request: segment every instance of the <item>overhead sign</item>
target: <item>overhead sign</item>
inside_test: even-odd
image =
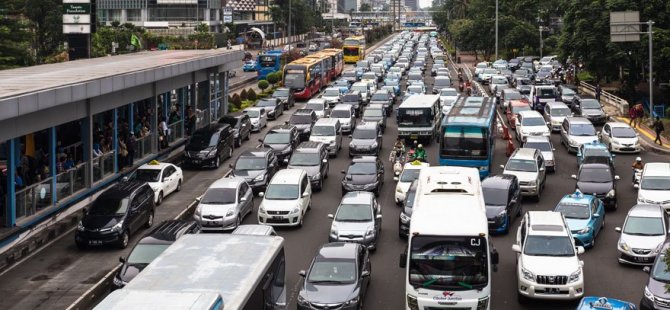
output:
[[[223,22],[226,23],[232,23],[233,21],[233,8],[231,7],[224,7],[223,10]]]
[[[636,42],[640,40],[640,26],[639,11],[624,11],[622,12],[610,12],[610,26],[611,42]]]
[[[190,5],[194,5],[198,4],[198,0],[157,0],[157,2],[155,2],[159,5],[164,4],[171,4]]]
[[[79,25],[73,24],[64,24],[63,27],[63,33],[66,34],[90,34],[91,32],[91,28],[90,24],[83,24]]]
[[[65,4],[68,3],[78,3],[76,4],[83,3],[90,3],[90,0],[65,0],[61,1]]]
[[[63,6],[63,14],[90,14],[91,12],[91,4],[89,3],[64,3]]]
[[[66,14],[67,15],[63,15],[63,24],[89,24],[91,23],[91,19],[89,14],[80,15]]]

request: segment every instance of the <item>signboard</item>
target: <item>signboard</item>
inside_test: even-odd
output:
[[[90,14],[91,12],[91,4],[89,3],[64,3],[63,6],[63,14]]]
[[[63,33],[66,34],[71,34],[75,33],[82,34],[90,34],[91,32],[91,28],[90,24],[79,24],[81,25],[73,24],[64,24],[63,27]]]
[[[63,15],[63,24],[89,24],[91,23],[91,19],[89,14],[79,15],[65,14],[67,15]]]
[[[198,0],[157,0],[157,2],[155,2],[159,5],[164,4],[171,4],[190,5],[196,5],[198,4]]]
[[[233,21],[233,8],[231,7],[224,7],[223,10],[223,22],[226,23],[232,23]]]
[[[611,42],[638,42],[640,39],[640,26],[639,11],[624,11],[622,12],[610,12],[610,26]]]

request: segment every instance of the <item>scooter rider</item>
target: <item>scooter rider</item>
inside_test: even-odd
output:
[[[414,152],[413,156],[413,160],[418,160],[424,162],[426,161],[426,152],[422,144],[418,144],[418,145]]]
[[[641,171],[644,167],[644,163],[642,161],[641,157],[637,156],[632,166],[633,172],[632,178],[634,179],[631,181],[635,182],[636,175],[636,171],[639,170]]]

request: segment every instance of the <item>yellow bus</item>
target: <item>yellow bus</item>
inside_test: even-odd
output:
[[[352,36],[345,39],[343,45],[344,63],[354,63],[365,58],[365,52],[366,48],[365,37],[363,36]]]

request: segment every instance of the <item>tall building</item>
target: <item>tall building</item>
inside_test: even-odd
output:
[[[408,7],[411,11],[417,11],[418,9],[418,0],[404,0],[404,6]]]
[[[351,10],[356,11],[360,10],[359,9],[361,4],[361,0],[337,0],[337,12],[339,13],[348,14]]]

